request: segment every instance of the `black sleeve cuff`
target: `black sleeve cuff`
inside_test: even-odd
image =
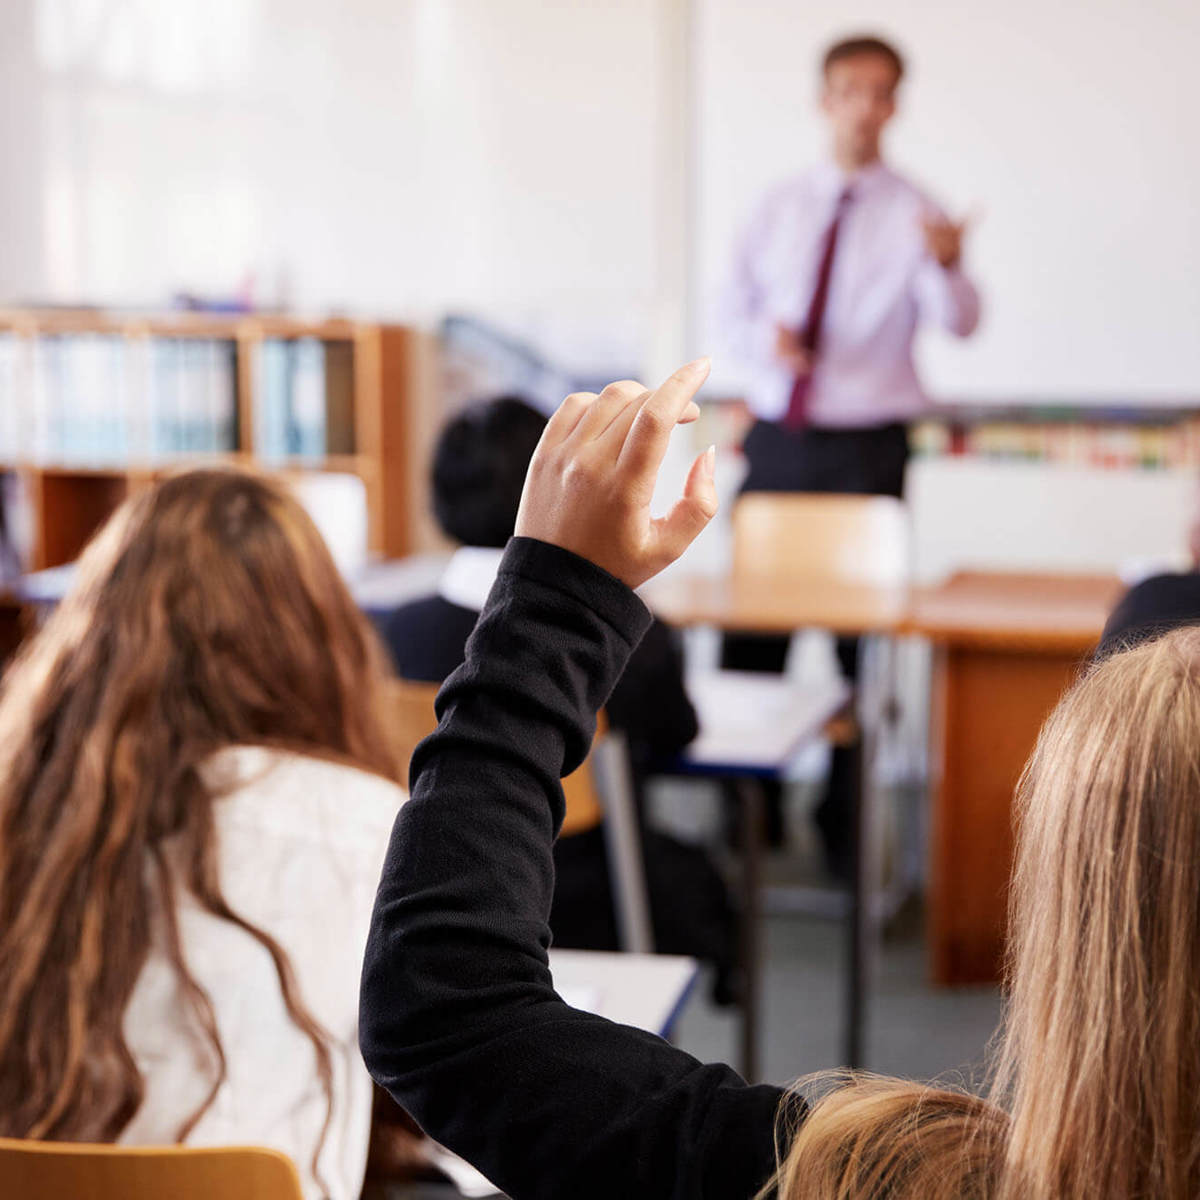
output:
[[[533,538],[513,537],[509,542],[502,560],[499,575],[519,577],[551,588],[584,605],[595,613],[632,647],[638,644],[650,626],[653,618],[642,600],[625,584],[596,564],[566,549]]]

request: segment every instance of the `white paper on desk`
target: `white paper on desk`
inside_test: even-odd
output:
[[[842,679],[802,685],[783,676],[751,672],[709,670],[689,673],[686,687],[698,715],[700,734],[684,754],[689,761],[702,765],[733,764],[770,769],[783,768],[806,742],[819,735],[825,724],[849,698],[850,688]]]

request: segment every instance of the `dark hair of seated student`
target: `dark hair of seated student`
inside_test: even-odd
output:
[[[436,442],[431,471],[432,507],[444,532],[465,547],[453,559],[436,594],[403,605],[381,622],[380,628],[400,676],[416,681],[441,682],[463,662],[466,644],[490,590],[504,547],[512,536],[528,466],[546,425],[546,416],[517,396],[506,395],[465,411],[449,421]],[[736,923],[727,889],[705,851],[649,829],[642,834],[656,945],[660,951],[692,954],[718,965],[717,999],[730,999],[734,985]],[[625,733],[638,792],[652,763],[681,751],[697,734],[697,719],[684,685],[682,656],[675,632],[658,620],[651,626],[609,699],[606,710],[611,726]],[[552,921],[556,944],[573,948],[610,949],[618,942],[602,829],[595,829],[559,839],[554,852],[558,876]],[[690,896],[687,905],[677,903],[681,893]]]
[[[192,471],[167,478],[126,501],[83,552],[72,589],[10,667],[0,694],[0,1135],[58,1141],[270,1145],[294,1158],[308,1197],[358,1194],[367,1154],[371,1088],[356,1051],[357,969],[390,825],[405,796],[383,713],[388,661],[369,624],[354,603],[316,527],[293,495],[266,477],[233,469]]]
[[[448,422],[436,442],[431,471],[431,498],[436,519],[446,535],[462,545],[503,549],[513,533],[527,468],[545,427],[546,417],[520,397],[507,395],[467,410]]]

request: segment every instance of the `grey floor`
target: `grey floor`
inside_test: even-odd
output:
[[[1001,1016],[1000,992],[996,987],[934,988],[928,978],[920,896],[915,896],[887,926],[880,941],[867,1007],[865,1067],[872,1071],[918,1079],[951,1078],[966,1084],[980,1083],[988,1044]],[[765,923],[761,1060],[764,1079],[782,1084],[808,1073],[841,1066],[842,1016],[845,1006],[845,929],[838,919],[769,914]],[[771,853],[766,872],[767,884],[819,885],[825,883],[807,814],[813,798],[811,786],[794,786],[787,802],[788,849]],[[736,1011],[714,1008],[704,987],[698,987],[681,1017],[674,1040],[698,1058],[736,1063],[738,1027]],[[715,800],[666,788],[655,797],[656,821],[682,835],[712,841],[717,817]]]
[[[866,1067],[872,1071],[923,1079],[948,1076],[965,1083],[979,1080],[987,1044],[999,1019],[1001,1007],[997,988],[934,989],[928,983],[922,937],[912,928],[886,937],[868,1004],[866,1034]],[[761,1041],[764,1078],[784,1084],[805,1073],[839,1066],[844,1004],[844,937],[839,923],[806,917],[776,916],[767,918],[765,944],[766,959]],[[699,1058],[736,1063],[738,1024],[736,1011],[718,1009],[709,1003],[704,987],[696,989],[679,1023],[674,1042]]]

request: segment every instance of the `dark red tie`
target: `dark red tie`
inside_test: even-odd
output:
[[[825,235],[814,288],[807,312],[799,333],[800,342],[813,358],[819,347],[840,227],[852,195],[852,188],[846,188],[839,196],[832,221]],[[790,430],[802,429],[807,422],[808,399],[812,376],[811,371],[795,378],[783,424]]]

